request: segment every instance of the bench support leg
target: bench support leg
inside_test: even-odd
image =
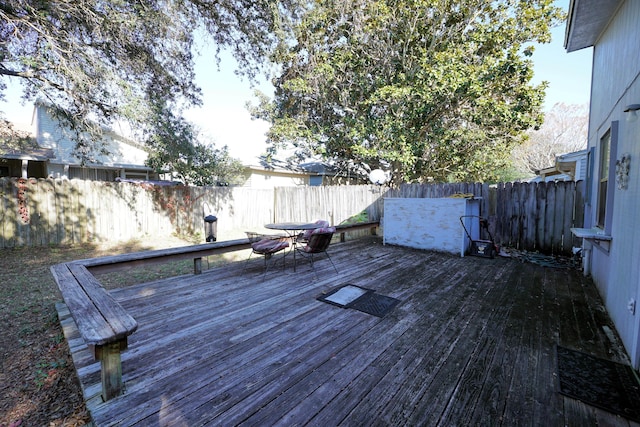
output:
[[[201,274],[202,272],[202,258],[194,258],[194,274]]]
[[[101,364],[102,396],[104,401],[107,401],[122,394],[124,390],[122,377],[121,353],[127,346],[126,338],[125,340],[94,347],[96,360],[100,360]]]

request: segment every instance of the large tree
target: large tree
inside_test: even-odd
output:
[[[157,127],[156,132],[147,140],[151,151],[146,163],[158,172],[169,172],[185,184],[200,186],[215,185],[221,182],[235,181],[244,171],[241,162],[232,158],[229,154],[227,145],[221,148],[215,148],[214,144],[203,136],[201,130],[189,123],[184,122],[170,111],[164,111],[162,114],[165,118],[162,126]]]
[[[232,51],[239,64],[239,70],[250,78],[256,74],[264,58],[276,43],[281,31],[285,11],[294,11],[294,0],[271,1],[267,0],[81,0],[8,0],[0,2],[0,100],[8,84],[22,83],[25,100],[40,99],[54,107],[58,118],[74,132],[80,159],[88,159],[98,140],[103,126],[110,126],[116,121],[128,121],[140,139],[157,141],[159,133],[171,139],[172,131],[167,132],[167,126],[178,124],[177,133],[184,124],[181,114],[182,108],[201,104],[200,91],[194,82],[194,33],[202,34],[206,42]],[[163,114],[168,111],[172,112],[170,118]]]
[[[522,141],[524,131],[541,123],[545,83],[536,86],[531,83],[533,44],[550,41],[550,28],[562,19],[563,13],[548,0],[315,0],[295,26],[295,40],[281,45],[273,59],[281,65],[281,73],[275,81],[275,100],[263,99],[253,113],[272,122],[269,138],[274,150],[293,145],[300,157],[321,155],[337,164],[363,171],[380,167],[391,169],[395,181],[417,181],[494,180],[508,162],[511,148]]]

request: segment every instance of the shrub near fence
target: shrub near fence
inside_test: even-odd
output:
[[[204,233],[203,215],[210,212],[218,217],[218,240],[229,239],[224,235],[231,230],[259,228],[270,222],[328,220],[335,225],[365,213],[368,220],[378,220],[382,218],[384,197],[430,198],[451,196],[457,193],[472,194],[481,199],[481,215],[488,218],[493,236],[502,245],[548,253],[570,255],[572,246],[581,245],[570,233],[570,227],[582,227],[582,196],[585,184],[569,182],[547,183],[510,183],[493,186],[477,183],[443,184],[407,184],[394,188],[369,185],[306,187],[280,187],[273,190],[230,187],[165,187],[143,184],[51,179],[28,180],[1,178],[0,183],[0,247],[67,244],[111,240],[124,240],[153,234],[158,235]]]

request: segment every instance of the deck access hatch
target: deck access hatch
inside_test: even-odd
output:
[[[350,308],[382,318],[392,310],[400,301],[397,299],[387,296],[378,294],[373,290],[364,288],[350,284],[344,284],[318,297],[317,300],[324,302],[343,308]]]

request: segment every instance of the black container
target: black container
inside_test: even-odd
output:
[[[215,242],[217,233],[217,217],[213,215],[208,215],[204,217],[205,227],[206,242]]]

